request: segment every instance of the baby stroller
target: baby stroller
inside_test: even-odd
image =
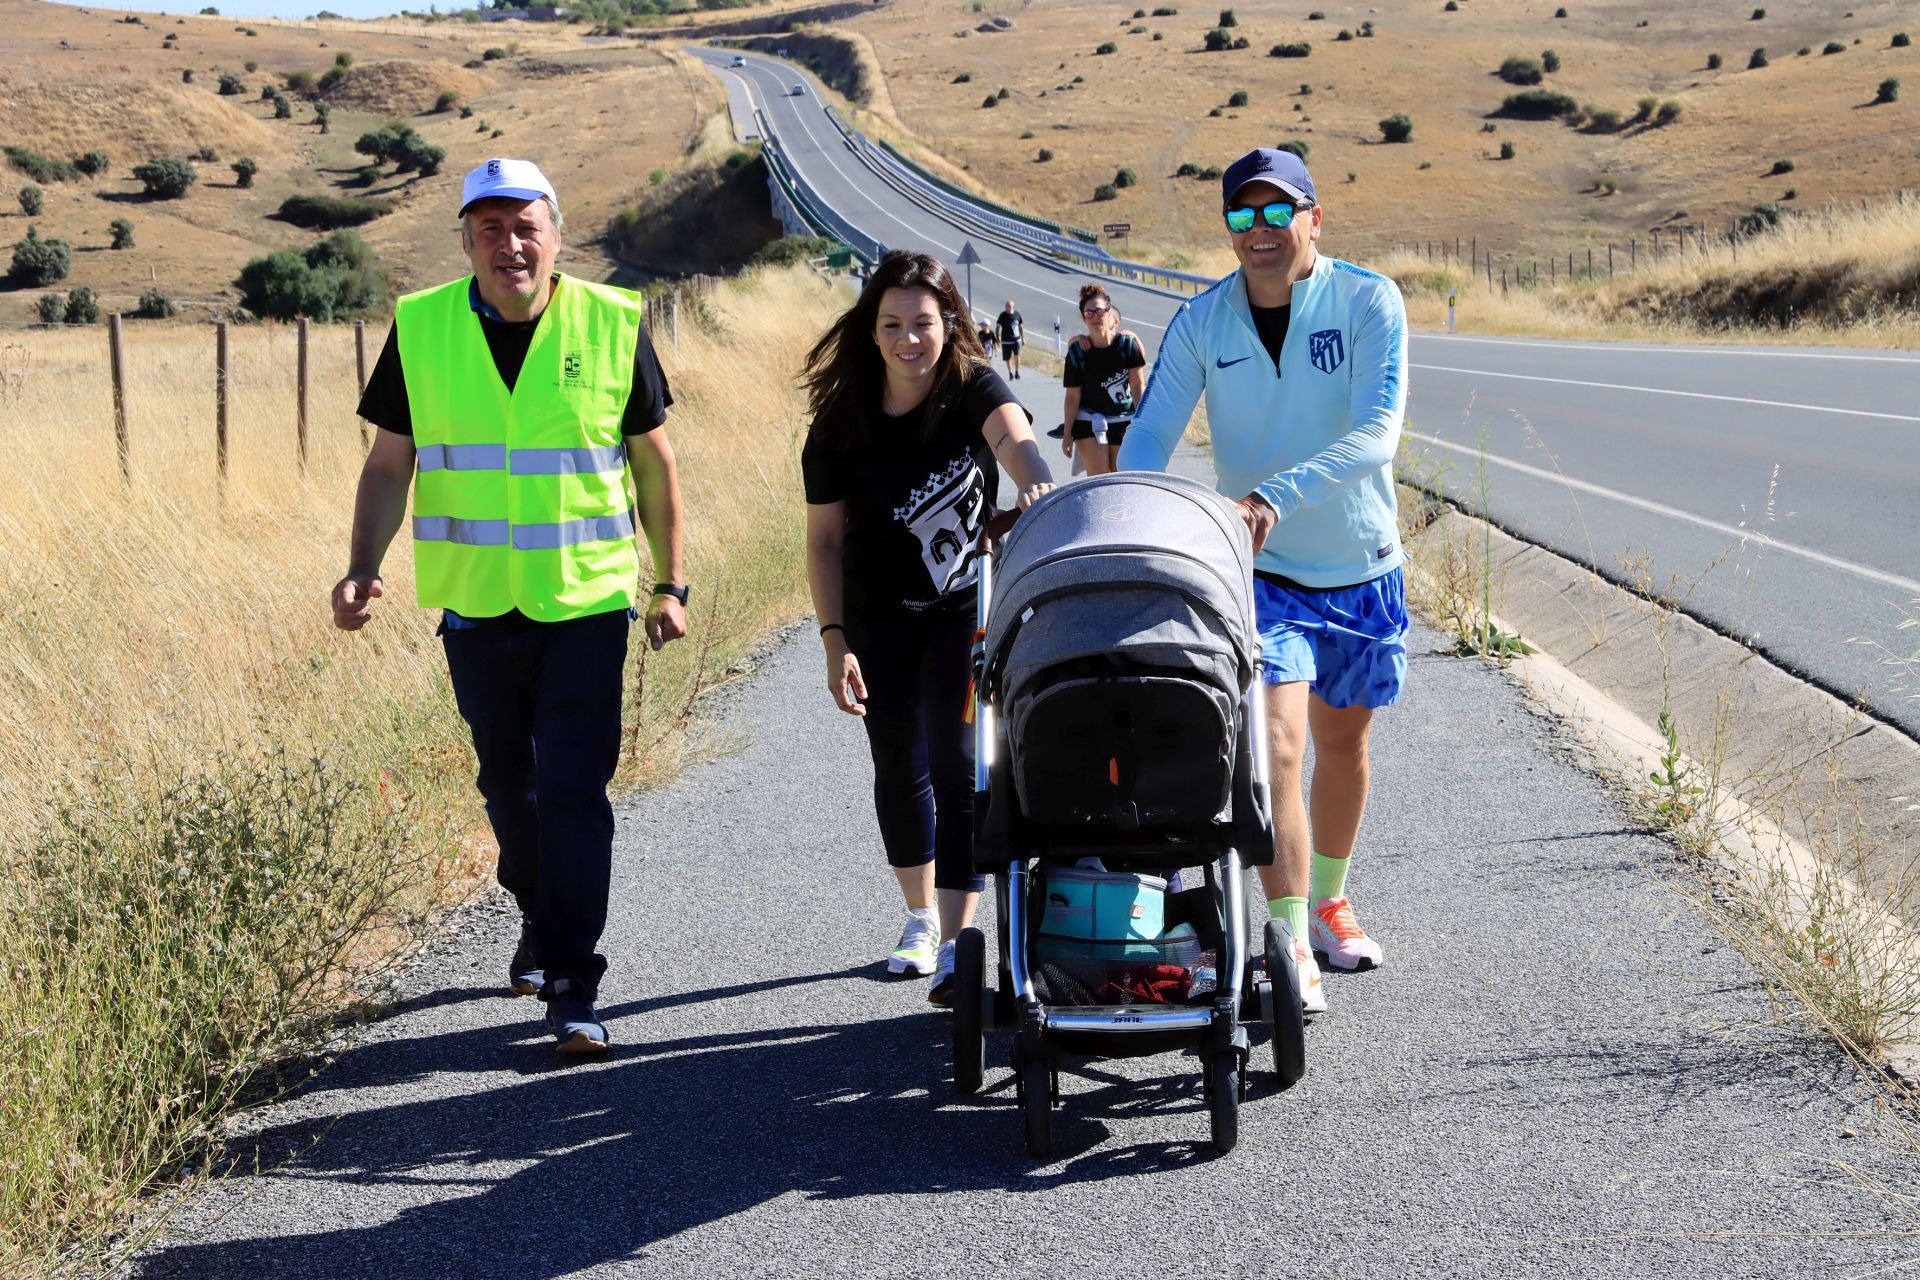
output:
[[[1053,491],[1031,506],[981,568],[974,674],[976,697],[975,867],[996,877],[998,982],[988,993],[984,932],[970,927],[956,939],[955,1082],[963,1094],[983,1085],[985,1016],[1016,1031],[1012,1060],[1030,1155],[1047,1155],[1064,1055],[1133,1056],[1190,1048],[1201,1057],[1214,1146],[1223,1154],[1235,1146],[1250,1057],[1246,1021],[1266,1019],[1282,1088],[1304,1074],[1304,1027],[1288,928],[1276,919],[1265,926],[1266,973],[1251,972],[1243,867],[1271,863],[1273,848],[1247,529],[1230,504],[1201,483],[1167,474],[1132,472],[1096,476]]]

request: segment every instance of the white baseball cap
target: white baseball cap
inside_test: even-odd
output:
[[[532,161],[507,158],[490,158],[468,173],[464,181],[459,216],[464,216],[468,208],[478,200],[499,197],[528,200],[544,198],[552,202],[556,212],[559,207],[557,196],[550,182]]]

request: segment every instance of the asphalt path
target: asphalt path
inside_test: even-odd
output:
[[[1329,978],[1331,1011],[1309,1029],[1306,1080],[1277,1093],[1262,1050],[1236,1153],[1213,1156],[1194,1058],[1071,1062],[1051,1160],[1025,1157],[1003,1031],[990,1035],[987,1091],[972,1099],[951,1092],[945,1015],[928,1009],[923,983],[883,977],[900,910],[874,827],[863,733],[831,705],[812,628],[800,626],[729,694],[722,731],[739,749],[621,807],[603,1004],[615,1045],[599,1062],[559,1061],[530,1001],[503,992],[516,925],[504,902],[470,915],[404,977],[402,1000],[302,1092],[244,1118],[233,1143],[242,1166],[267,1172],[213,1184],[132,1269],[139,1277],[245,1280],[347,1276],[576,1277],[1288,1276],[1443,1277],[1862,1276],[1920,1261],[1920,1237],[1871,1188],[1915,1189],[1917,1164],[1878,1130],[1872,1097],[1838,1052],[1798,1024],[1781,1025],[1750,967],[1686,904],[1669,847],[1641,832],[1501,674],[1475,661],[1441,657],[1438,635],[1416,632],[1410,692],[1376,736],[1376,788],[1351,892],[1388,956],[1382,971]]]
[[[1903,617],[1920,609],[1920,355],[1911,352],[1549,341],[1416,333],[1411,339],[1408,432],[1449,494],[1522,536],[1624,581],[1683,596],[1687,612],[1919,737],[1920,704],[1883,657],[1912,651],[1911,632],[1895,633]],[[955,258],[968,235],[880,181],[854,157],[823,109],[810,75],[754,54],[738,72],[719,69],[727,56],[696,49],[738,93],[750,94],[807,182],[857,227],[883,243]],[[1056,317],[1069,337],[1078,327],[1074,298],[1083,276],[977,238],[972,296],[977,310],[992,312],[1010,296],[1025,316],[1030,337],[1050,345]],[[1153,354],[1180,299],[1158,291],[1113,283],[1115,301]],[[1338,193],[1330,193],[1324,248],[1340,253]]]

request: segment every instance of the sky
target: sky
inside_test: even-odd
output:
[[[219,8],[222,16],[299,19],[311,17],[323,9],[343,17],[365,19],[391,16],[403,8],[426,9],[428,0],[139,0],[135,3],[119,0],[115,3],[83,5],[88,8],[103,11],[130,9],[139,12],[155,12],[177,14],[196,14],[209,3]],[[444,13],[471,6],[439,0],[438,9]],[[76,4],[78,0],[56,0],[60,3]]]

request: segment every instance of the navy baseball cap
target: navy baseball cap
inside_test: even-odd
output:
[[[1228,167],[1223,177],[1223,207],[1230,205],[1243,186],[1256,181],[1266,181],[1278,187],[1297,202],[1317,203],[1313,181],[1303,160],[1292,152],[1260,147],[1248,153]]]

